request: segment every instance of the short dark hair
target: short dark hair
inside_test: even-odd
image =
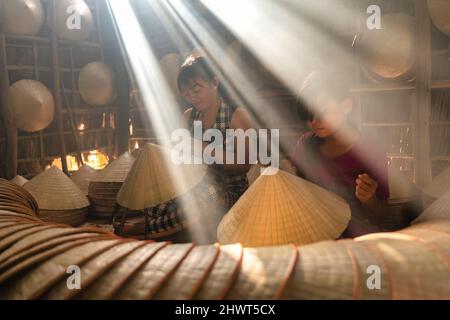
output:
[[[320,95],[328,98],[338,103],[340,103],[351,96],[351,81],[343,72],[333,71],[315,71],[310,73],[303,82],[299,91],[296,97],[296,103],[300,117],[304,120],[310,119],[312,117],[310,109],[312,100],[313,101]]]
[[[208,82],[212,82],[216,77],[216,76],[209,63],[205,57],[201,56],[189,56],[183,64],[180,69],[177,80],[177,85],[180,92],[182,87],[186,85],[191,81],[198,77],[199,77]]]

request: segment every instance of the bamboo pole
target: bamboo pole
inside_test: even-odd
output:
[[[417,80],[417,86],[415,117],[414,121],[416,126],[415,135],[414,139],[416,143],[415,153],[416,159],[415,171],[416,181],[419,187],[423,187],[431,181],[432,177],[431,168],[430,145],[430,125],[431,103],[430,91],[431,83],[431,23],[427,8],[426,2],[422,0],[414,0],[415,11],[417,18],[418,57]]]
[[[54,81],[54,94],[56,114],[57,128],[59,138],[60,142],[60,151],[62,167],[64,172],[68,174],[68,169],[66,157],[66,149],[64,137],[63,118],[62,110],[61,89],[59,58],[59,53],[57,33],[56,26],[56,12],[55,1],[57,0],[52,0],[49,4],[52,9],[52,15],[51,19],[52,23],[51,34],[52,61]]]

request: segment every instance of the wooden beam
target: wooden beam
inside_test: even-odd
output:
[[[432,178],[430,150],[430,135],[431,91],[431,23],[427,8],[427,1],[419,0],[414,0],[417,25],[417,38],[418,42],[417,49],[418,54],[417,81],[417,92],[415,95],[415,110],[413,111],[415,128],[413,135],[415,143],[415,155],[416,159],[415,168],[415,180],[419,187],[423,187],[430,182]]]
[[[54,93],[57,128],[58,135],[60,142],[60,150],[61,160],[63,171],[67,174],[69,174],[66,158],[66,148],[65,144],[64,135],[62,107],[61,84],[60,73],[59,54],[58,41],[56,27],[56,7],[55,0],[54,0],[49,3],[52,9],[51,20],[52,29],[51,27],[51,38],[52,58],[52,62],[54,82]]]
[[[6,67],[7,63],[6,46],[6,42],[4,34],[1,34],[0,43],[0,78],[1,100],[3,115],[3,119],[6,130],[7,138],[7,150],[6,173],[6,178],[10,179],[17,175],[18,166],[17,162],[18,148],[18,136],[17,129],[9,103],[8,99],[9,83],[9,76]]]

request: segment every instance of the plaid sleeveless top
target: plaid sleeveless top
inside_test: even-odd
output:
[[[213,165],[208,165],[208,173],[216,184],[221,190],[223,192],[226,199],[226,203],[231,207],[246,190],[249,185],[246,173],[227,171],[220,168],[220,165]],[[236,108],[229,105],[222,101],[221,105],[218,111],[215,122],[212,128],[220,130],[224,139],[224,145],[227,140],[226,130],[231,128],[231,122],[232,116]],[[189,121],[189,129],[193,137],[194,130],[194,121],[201,121],[201,113],[194,108],[192,110]]]

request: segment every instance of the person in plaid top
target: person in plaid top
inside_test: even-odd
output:
[[[222,217],[248,188],[247,172],[250,168],[250,164],[238,164],[233,164],[213,164],[208,166],[208,173],[201,183],[192,189],[189,193],[152,208],[148,212],[148,231],[152,234],[176,232],[187,227],[189,223],[199,225],[208,230],[211,238],[215,237],[215,229]],[[244,108],[235,107],[224,101],[224,96],[221,92],[219,80],[204,57],[189,57],[181,68],[178,78],[178,87],[184,98],[191,106],[183,115],[185,125],[190,131],[193,137],[194,123],[201,124],[204,131],[211,128],[220,130],[224,139],[224,151],[226,142],[226,129],[241,129],[246,130],[252,128],[250,116]],[[246,140],[246,158],[247,160],[250,141]]]

